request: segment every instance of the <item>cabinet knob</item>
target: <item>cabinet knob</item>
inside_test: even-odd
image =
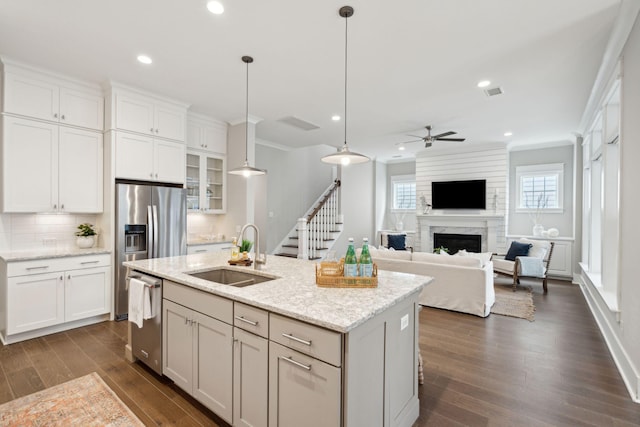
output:
[[[61,115],[61,119],[64,120],[65,120],[65,115],[63,115],[65,114]]]
[[[152,128],[150,128],[150,132],[152,132],[153,134],[154,130],[153,128]]]
[[[69,274],[67,278],[70,280],[71,280],[71,276]]]
[[[62,275],[59,277],[60,282],[61,281],[64,279]]]
[[[58,114],[56,113],[54,113],[53,116],[54,118],[58,118]]]
[[[158,178],[158,174],[156,172],[155,177]]]
[[[61,207],[62,210],[64,210],[64,204],[62,204]]]
[[[155,129],[155,133],[158,134],[159,132],[159,130],[157,129]]]
[[[57,209],[57,204],[54,204],[53,207],[53,209]]]
[[[153,173],[150,173],[150,177],[153,178]]]

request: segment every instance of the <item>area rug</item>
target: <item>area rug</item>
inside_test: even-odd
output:
[[[137,418],[104,382],[96,372],[6,403],[0,406],[0,426],[132,426],[145,426],[142,422]]]
[[[533,297],[530,289],[522,288],[518,288],[516,292],[513,291],[511,286],[502,286],[494,285],[496,299],[495,303],[491,309],[491,313],[534,321],[534,317],[535,307],[533,303]]]

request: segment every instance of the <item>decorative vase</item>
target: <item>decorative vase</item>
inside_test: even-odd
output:
[[[95,245],[95,240],[94,236],[77,236],[76,240],[76,244],[79,248],[84,249],[91,248]]]
[[[404,225],[402,221],[398,221],[395,226],[397,232],[398,231],[403,231],[403,229]]]
[[[536,224],[533,226],[532,233],[534,237],[541,237],[544,230],[544,226],[540,224]]]

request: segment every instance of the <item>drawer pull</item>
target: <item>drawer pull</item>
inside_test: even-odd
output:
[[[258,326],[259,321],[254,321],[256,322],[243,318],[245,317],[238,316],[234,316],[235,318],[236,319],[242,322],[248,323],[249,324],[253,326]]]
[[[290,363],[291,364],[309,371],[311,371],[311,365],[306,365],[296,361],[288,357],[286,357],[282,356],[281,359]]]
[[[196,252],[194,253],[203,253],[208,251],[205,249],[199,249],[194,251]]]
[[[90,264],[94,264],[99,262],[99,260],[95,260],[91,261],[86,261],[79,263],[82,265]]]
[[[312,342],[311,340],[307,341],[289,334],[282,333],[282,336],[286,338],[291,339],[297,342],[304,344],[308,346],[311,346]]]
[[[38,266],[34,267],[27,267],[26,270],[31,271],[29,270],[45,269],[49,268],[49,266]]]

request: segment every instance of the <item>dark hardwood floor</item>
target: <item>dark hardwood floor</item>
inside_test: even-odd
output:
[[[420,387],[421,414],[415,426],[640,426],[640,405],[632,402],[578,287],[564,282],[551,281],[548,295],[543,295],[540,285],[532,282],[536,311],[535,322],[491,314],[487,319],[426,307],[420,313],[420,346],[424,360],[425,384]],[[95,371],[146,425],[222,426],[226,424],[164,378],[159,378],[142,365],[128,363],[124,358],[126,322],[106,322],[7,346],[0,347],[0,404]]]

